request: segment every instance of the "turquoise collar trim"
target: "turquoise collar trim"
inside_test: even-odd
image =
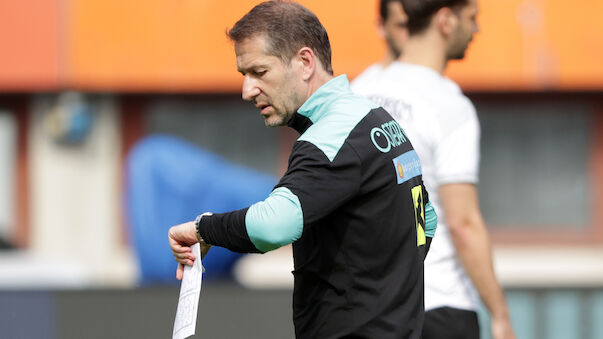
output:
[[[329,104],[333,102],[335,97],[352,93],[347,76],[344,74],[330,80],[317,89],[296,112],[307,117],[314,123],[322,118],[328,111]]]

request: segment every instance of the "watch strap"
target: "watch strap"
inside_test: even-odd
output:
[[[199,241],[206,243],[200,234],[199,229],[201,221],[202,218],[206,216],[210,216],[214,214],[210,212],[206,212],[197,216],[194,222],[197,235]]]

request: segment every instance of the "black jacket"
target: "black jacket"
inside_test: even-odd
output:
[[[435,227],[435,216],[422,182],[420,162],[403,130],[387,112],[366,99],[351,93],[346,77],[341,75],[320,87],[300,108],[289,124],[301,134],[292,151],[287,171],[268,198],[243,210],[203,218],[198,231],[205,242],[242,252],[265,252],[293,242],[294,276],[293,315],[297,338],[419,338],[423,321],[423,263],[426,252],[425,226]]]

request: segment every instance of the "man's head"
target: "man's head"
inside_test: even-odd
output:
[[[472,39],[474,34],[479,31],[476,19],[478,12],[477,0],[401,0],[405,11],[408,17],[408,28],[410,36],[425,34],[430,31],[437,31],[446,39],[446,60],[462,59],[468,46]]]
[[[286,125],[293,115],[309,96],[309,83],[316,74],[332,75],[331,60],[331,50],[327,32],[314,14],[299,4],[279,1],[267,1],[256,6],[235,24],[227,33],[234,43],[238,69],[245,76],[242,91],[243,99],[251,101],[259,108],[267,126],[279,126]]]
[[[402,52],[404,42],[405,42],[408,36],[407,23],[408,23],[406,14],[403,9],[402,4],[400,0],[380,0],[380,11],[379,28],[383,37],[387,43],[388,47],[394,58],[398,58]]]

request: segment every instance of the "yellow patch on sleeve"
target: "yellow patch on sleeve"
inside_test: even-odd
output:
[[[426,245],[426,238],[424,229],[425,227],[425,212],[423,198],[423,189],[421,185],[416,185],[418,186],[413,187],[411,191],[413,200],[415,215],[417,234],[417,246]]]

